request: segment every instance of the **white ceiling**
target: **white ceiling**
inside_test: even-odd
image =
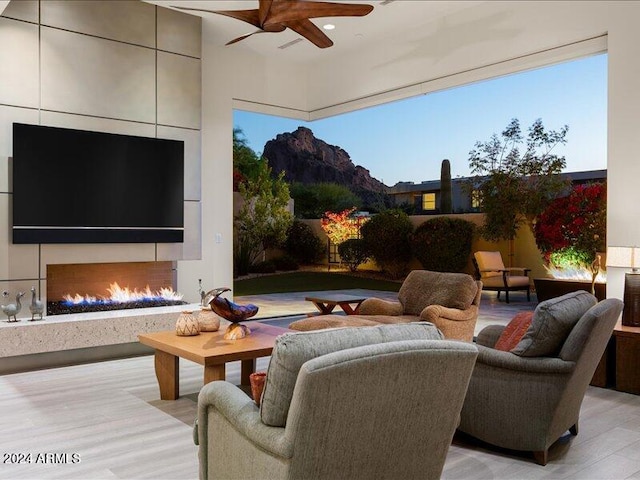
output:
[[[362,3],[374,5],[374,10],[366,17],[337,17],[312,19],[318,27],[330,22],[336,26],[335,30],[324,32],[335,42],[332,47],[320,49],[305,39],[283,50],[277,47],[302,37],[289,29],[280,33],[266,33],[253,36],[226,48],[253,52],[265,57],[273,57],[286,62],[307,63],[330,60],[362,49],[363,51],[373,45],[379,45],[381,41],[396,44],[403,41],[403,33],[413,30],[418,26],[442,22],[448,15],[485,2],[479,1],[394,0],[386,4],[381,0],[366,1],[360,0],[351,0],[347,3]],[[232,39],[255,30],[251,25],[235,19],[211,13],[190,11],[185,13],[201,16],[204,24],[214,32],[213,41],[223,45]],[[216,10],[237,10],[258,8],[258,0],[146,0],[152,3],[169,8],[173,6],[189,7]]]

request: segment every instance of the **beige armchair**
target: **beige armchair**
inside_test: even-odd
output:
[[[458,273],[445,273],[422,270],[414,270],[407,276],[398,293],[398,301],[388,301],[376,298],[368,298],[360,305],[357,315],[324,315],[296,321],[289,325],[290,329],[304,331],[350,326],[373,326],[382,324],[409,323],[419,321],[429,321],[441,330],[445,338],[472,342],[479,309],[483,282],[475,281],[470,275]]]
[[[382,323],[393,323],[399,321],[414,321],[419,320],[431,322],[439,328],[447,339],[472,341],[479,310],[483,283],[476,281],[469,275],[458,273],[445,273],[422,270],[414,270],[407,276],[398,293],[398,301],[394,302],[373,298],[365,300],[359,307],[359,316]]]
[[[498,325],[487,326],[479,333],[476,341],[479,353],[462,411],[459,430],[486,442],[503,448],[533,452],[536,462],[543,465],[547,464],[549,447],[568,431],[577,436],[579,415],[583,397],[622,310],[622,302],[617,299],[606,299],[597,304],[595,297],[584,291],[572,293],[540,303],[536,309],[531,325],[518,345],[509,352],[492,349],[505,327]]]
[[[482,281],[484,290],[493,291],[498,291],[497,296],[499,300],[501,291],[505,291],[505,297],[506,303],[509,303],[509,291],[526,291],[527,297],[527,301],[530,301],[530,285],[529,268],[519,267],[505,268],[500,251],[479,251],[474,253],[474,263],[478,277]]]
[[[442,340],[439,332],[426,322],[408,325],[386,325],[368,328],[348,328],[284,334],[277,339],[270,362],[260,408],[240,388],[223,381],[214,381],[204,386],[198,397],[198,437],[201,479],[355,479],[440,478],[445,460],[455,429],[477,353],[476,346],[460,342]]]

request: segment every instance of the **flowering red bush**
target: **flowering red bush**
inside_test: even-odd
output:
[[[360,227],[366,217],[357,217],[351,216],[356,209],[356,206],[337,213],[328,211],[324,215],[321,221],[321,226],[329,238],[334,244],[338,245],[348,239],[358,237]]]
[[[536,243],[544,258],[547,263],[553,263],[552,254],[562,251],[569,251],[573,257],[577,258],[579,263],[590,263],[595,257],[595,252],[604,250],[606,230],[606,186],[602,183],[575,185],[569,195],[555,199],[549,206],[537,219],[534,230]]]

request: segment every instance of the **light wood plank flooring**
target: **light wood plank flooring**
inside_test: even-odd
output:
[[[0,451],[3,461],[0,465],[0,479],[198,479],[197,448],[192,441],[192,424],[196,414],[196,395],[202,385],[202,366],[183,360],[180,364],[180,388],[183,395],[178,401],[160,401],[152,356],[16,374],[0,376]],[[469,439],[456,437],[449,451],[443,477],[449,479],[605,479],[640,478],[640,397],[611,390],[589,387],[582,409],[579,436],[562,438],[550,451],[550,463],[545,467],[537,466],[528,456],[489,448]],[[488,299],[482,308],[487,322],[513,316],[513,311],[532,307],[515,301],[510,308]],[[9,464],[5,455],[30,453],[32,461],[47,459],[49,463]],[[230,382],[239,383],[239,363],[229,364],[227,375]],[[269,359],[258,359],[258,369],[265,370]],[[54,459],[37,454],[58,453]],[[72,464],[72,454],[78,454],[80,461]],[[67,463],[55,463],[51,460],[63,460],[67,453]]]

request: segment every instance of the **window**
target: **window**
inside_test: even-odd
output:
[[[480,193],[479,191],[474,189],[471,193],[471,207],[475,209],[479,209],[481,206],[481,198]]]
[[[422,195],[422,210],[435,210],[436,208],[436,194],[434,193],[425,193],[423,194]]]

